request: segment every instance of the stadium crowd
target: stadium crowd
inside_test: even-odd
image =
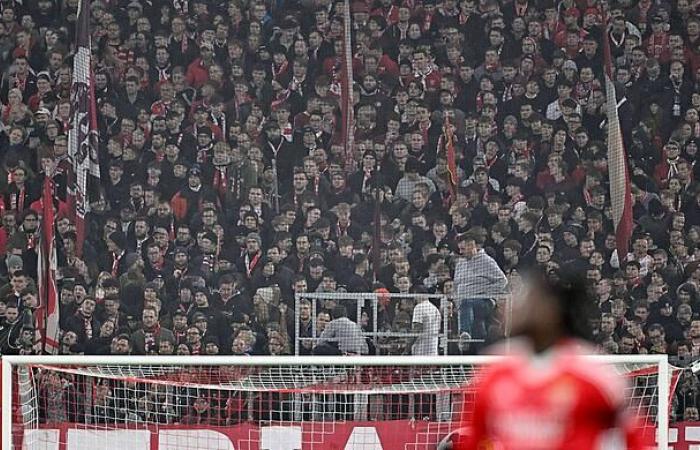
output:
[[[352,149],[343,140],[341,83],[345,72],[343,2],[324,0],[215,0],[91,1],[90,8],[101,183],[86,219],[86,240],[78,242],[69,202],[73,177],[68,145],[77,0],[0,1],[1,110],[0,161],[1,226],[0,305],[2,354],[34,352],[33,310],[37,308],[37,246],[44,177],[54,178],[62,354],[294,354],[295,294],[307,292],[372,292],[445,294],[450,301],[438,314],[447,314],[453,353],[469,353],[504,334],[502,294],[516,286],[527,267],[572,268],[586,274],[600,309],[591,322],[599,347],[610,353],[670,353],[680,365],[700,357],[700,195],[698,154],[700,131],[700,4],[691,1],[515,0],[352,1],[351,8],[354,121]],[[609,39],[621,122],[632,185],[635,226],[628,255],[617,255],[610,210],[602,39]],[[415,319],[413,300],[392,299],[380,304],[380,329],[409,331]],[[335,304],[311,313],[309,303],[301,304],[301,336],[315,338],[344,312]],[[454,132],[458,187],[451,193],[445,141]],[[500,287],[488,293],[473,291],[473,269]],[[680,386],[689,406],[698,395],[698,378],[691,377]],[[365,312],[359,327],[365,330],[371,321]],[[357,353],[382,351],[363,344]]]

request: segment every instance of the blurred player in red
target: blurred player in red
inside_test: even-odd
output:
[[[584,359],[582,355],[593,354],[595,349],[587,343],[591,302],[582,279],[560,273],[551,273],[547,276],[535,275],[527,283],[525,292],[515,300],[513,332],[518,337],[511,341],[509,355],[502,361],[484,370],[477,382],[473,402],[466,408],[463,422],[468,425],[466,433],[453,439],[453,444],[441,447],[459,450],[550,450],[640,449],[649,448],[647,438],[654,433],[642,433],[634,416],[626,410],[624,394],[625,381],[612,372],[610,367]]]

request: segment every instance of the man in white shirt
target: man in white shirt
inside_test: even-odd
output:
[[[440,326],[442,317],[440,311],[429,299],[427,295],[418,298],[418,302],[413,310],[412,327],[412,333],[418,335],[411,338],[405,352],[414,355],[438,355],[438,350]]]
[[[405,353],[417,356],[435,356],[439,354],[439,339],[440,325],[442,321],[442,316],[439,308],[432,303],[427,295],[417,297],[417,303],[413,310],[412,325],[412,330],[413,336],[409,340]],[[424,395],[419,395],[412,400],[421,405],[435,404],[435,413],[439,420],[446,420],[450,413],[451,409],[451,397],[449,393],[436,393],[434,397],[430,394]],[[427,293],[426,288],[418,287],[416,293]]]

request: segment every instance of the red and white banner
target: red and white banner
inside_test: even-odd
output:
[[[456,157],[454,139],[454,131],[449,119],[449,115],[445,112],[443,128],[443,131],[438,140],[437,150],[438,154],[443,152],[447,163],[449,178],[448,182],[449,184],[450,198],[449,200],[450,204],[454,201],[457,188],[459,184],[456,162]]]
[[[55,239],[54,183],[52,177],[47,174],[44,180],[41,202],[42,206],[42,217],[40,243],[38,254],[38,266],[39,270],[38,283],[40,306],[36,309],[35,324],[37,340],[36,345],[41,353],[58,354],[59,324],[59,306],[56,282],[57,258]]]
[[[602,38],[604,51],[607,128],[608,167],[612,215],[616,236],[616,246],[620,262],[626,258],[633,225],[633,221],[631,187],[623,136],[618,115],[618,109],[619,105],[613,80],[613,68],[608,34],[606,32]]]
[[[447,434],[450,424],[445,423],[413,422],[401,421],[361,422],[320,422],[288,423],[263,427],[247,423],[223,427],[171,426],[141,426],[132,424],[126,429],[118,429],[105,430],[103,425],[91,430],[82,425],[60,424],[37,430],[25,430],[24,441],[44,450],[122,449],[137,450],[329,450],[337,449],[354,450],[405,450],[434,449],[439,441]]]
[[[76,217],[77,251],[80,256],[82,253],[82,246],[85,236],[84,221],[85,215],[89,210],[89,178],[94,177],[98,180],[100,175],[97,148],[97,121],[93,79],[92,75],[90,31],[89,27],[90,15],[89,0],[79,0],[78,19],[76,29],[76,52],[74,56],[72,85],[71,86],[71,103],[72,107],[71,122],[68,139],[68,150],[73,166],[73,177],[70,182],[71,201],[75,208]]]
[[[434,450],[437,444],[447,433],[452,425],[448,423],[414,422],[404,421],[377,421],[373,422],[321,422],[287,423],[262,427],[247,423],[223,427],[179,426],[175,425],[147,426],[132,425],[119,429],[110,424],[107,431],[103,425],[90,429],[84,425],[64,424],[50,425],[38,430],[25,430],[24,439],[29,448],[40,448],[44,450],[105,450],[110,449],[151,450],[291,450]],[[672,425],[669,431],[669,450],[700,450],[700,422],[686,422]]]
[[[700,422],[683,422],[679,423],[673,424],[669,430],[669,449],[676,450],[696,450],[700,449]]]
[[[348,171],[353,170],[357,162],[354,159],[354,111],[353,88],[354,80],[353,63],[352,28],[350,20],[344,20],[343,45],[343,61],[341,64],[340,82],[341,86],[341,102],[342,138],[345,149],[345,169]],[[350,1],[347,0],[343,2],[343,15],[346,19],[352,17],[351,12]]]

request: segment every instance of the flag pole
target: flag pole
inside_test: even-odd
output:
[[[380,267],[381,257],[381,211],[382,197],[380,194],[380,190],[384,188],[379,184],[379,176],[380,164],[377,159],[374,173],[370,179],[370,182],[374,191],[375,200],[374,211],[374,233],[372,245],[372,261],[374,282],[377,282]]]
[[[280,205],[279,198],[280,198],[279,193],[279,185],[276,156],[271,159],[271,165],[273,173],[273,194],[272,198],[273,202],[273,206],[276,214],[279,214],[279,203]]]

